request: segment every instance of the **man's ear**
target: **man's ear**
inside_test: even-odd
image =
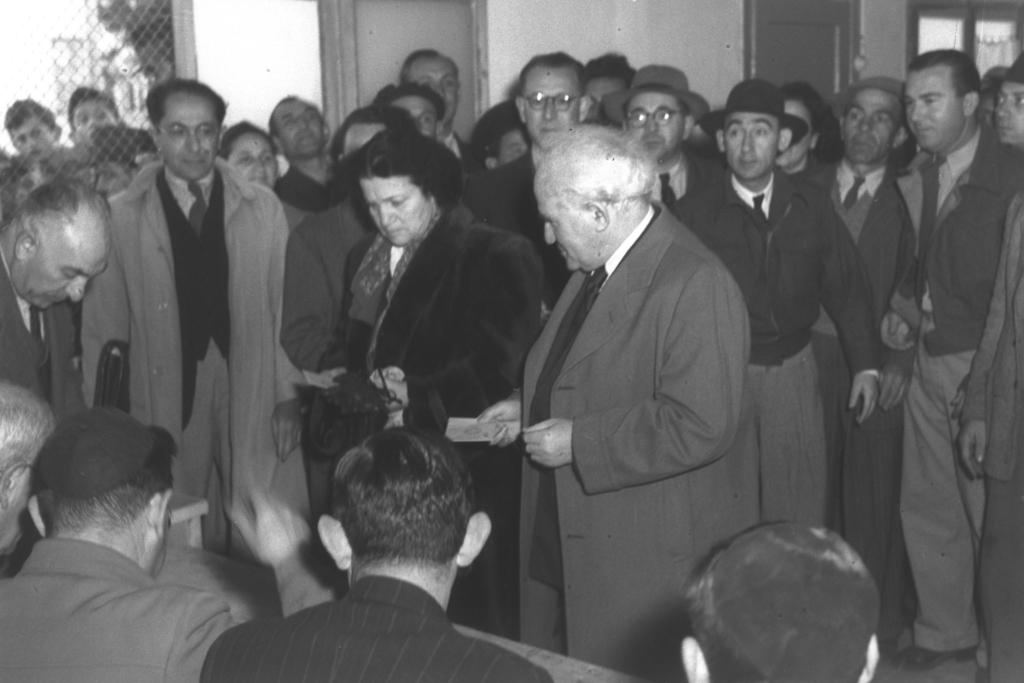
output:
[[[903,145],[906,142],[908,135],[906,127],[901,125],[893,137],[890,147],[892,149],[896,149]]]
[[[866,664],[857,683],[867,683],[873,679],[879,660],[879,652],[877,636],[873,634],[868,645],[866,655]]]
[[[169,519],[167,515],[167,510],[172,493],[170,489],[166,491],[157,493],[150,499],[146,509],[146,523],[148,528],[154,530],[161,536],[166,533],[169,526]]]
[[[592,109],[598,105],[593,100],[588,94],[583,94],[580,98],[578,121],[576,122],[583,122],[587,120]]]
[[[973,92],[973,91],[966,94],[963,99],[963,110],[966,118],[973,118],[980,102],[980,97],[978,92]]]
[[[783,152],[789,148],[792,141],[792,131],[788,128],[781,128],[779,134],[777,149],[779,153]]]
[[[462,545],[456,557],[457,566],[464,567],[470,565],[482,549],[491,532],[491,521],[485,512],[477,512],[471,516]]]
[[[352,564],[352,550],[341,522],[329,515],[323,514],[318,521],[318,532],[324,546],[340,571],[350,571]]]
[[[525,125],[527,120],[526,109],[527,111],[527,103],[525,98],[521,96],[517,96],[515,99],[515,103],[520,119]]]
[[[41,537],[47,537],[47,529],[40,509],[38,496],[32,495],[28,502],[28,509],[34,525]]]
[[[687,114],[683,120],[683,129],[682,140],[685,141],[689,139],[694,127],[695,123],[695,117],[691,114]]]
[[[0,509],[7,510],[20,498],[22,490],[28,485],[28,481],[31,470],[26,463],[16,463],[0,470]]]
[[[611,220],[610,214],[606,205],[596,202],[588,202],[583,206],[588,215],[597,225],[597,232],[602,232],[610,226]]]
[[[720,129],[715,132],[716,139],[718,148],[720,152],[725,153],[726,149],[725,150],[724,131]]]
[[[30,219],[23,224],[23,227],[16,238],[14,253],[14,260],[23,262],[29,261],[35,254],[38,249],[38,228],[30,223],[35,219]]]
[[[693,637],[687,637],[683,639],[681,650],[683,666],[685,672],[689,683],[710,683],[710,678],[705,658],[699,644]]]

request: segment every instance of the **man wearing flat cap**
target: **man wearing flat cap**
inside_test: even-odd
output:
[[[709,107],[705,99],[689,89],[687,77],[682,71],[670,66],[648,65],[637,71],[630,88],[607,95],[602,101],[602,107],[609,120],[621,126],[632,136],[636,138],[651,155],[659,178],[659,199],[666,208],[690,191],[703,192],[708,184],[723,180],[723,174],[715,164],[697,158],[687,150],[685,144],[697,120],[708,113]]]
[[[422,136],[437,140],[439,122],[443,119],[446,109],[445,102],[440,95],[428,86],[417,83],[403,83],[399,85],[389,85],[380,90],[373,100],[373,106],[392,106],[408,111]]]
[[[847,405],[851,410],[859,404],[858,421],[866,419],[876,406],[880,344],[872,308],[870,286],[849,231],[840,222],[826,193],[816,186],[774,172],[775,156],[808,131],[805,121],[785,113],[782,91],[766,81],[754,79],[739,83],[729,95],[725,109],[707,115],[699,122],[709,134],[714,134],[728,162],[731,178],[715,191],[684,197],[674,208],[682,220],[721,258],[742,289],[750,318],[751,352],[747,378],[758,434],[761,480],[761,514],[764,521],[791,520],[821,525],[824,521],[826,469],[823,417],[816,364],[810,348],[811,330],[823,306],[835,322],[853,377]]]
[[[899,486],[902,464],[903,411],[900,405],[908,390],[913,363],[913,352],[885,350],[881,370],[879,408],[866,421],[856,427],[847,403],[851,381],[847,360],[831,318],[824,312],[816,325],[812,342],[820,374],[829,464],[829,505],[843,506],[838,513],[844,538],[856,549],[875,578],[883,597],[878,636],[884,651],[895,652],[896,639],[909,624],[905,612],[906,596],[910,589],[899,509]],[[902,103],[903,82],[888,77],[871,77],[849,85],[838,100],[845,154],[839,163],[819,168],[810,177],[829,194],[833,207],[858,248],[871,286],[873,319],[879,323],[887,309],[890,294],[912,264],[914,244],[912,223],[896,187],[896,168],[890,162],[892,152],[907,140]]]
[[[879,611],[879,594],[864,563],[838,535],[825,529],[790,523],[775,523],[744,532],[706,559],[690,580],[685,599],[694,634],[683,639],[682,656],[689,683],[728,683],[732,681],[813,682],[868,683],[873,677],[880,656],[874,631]]]
[[[177,449],[168,432],[158,427],[146,427],[127,414],[113,409],[95,408],[63,420],[42,447],[37,465],[43,488],[39,495],[39,511],[48,536],[36,544],[18,576],[0,583],[0,600],[4,617],[0,622],[0,680],[103,682],[197,681],[207,649],[222,632],[235,624],[227,604],[216,595],[159,583],[153,578],[163,564],[171,491],[171,463]],[[272,518],[257,518],[257,532],[242,526],[255,553],[274,567],[283,594],[294,575],[303,522],[279,512]]]
[[[1020,152],[1024,152],[1024,54],[1021,54],[1006,72],[996,96],[994,117],[994,121],[1000,142]]]

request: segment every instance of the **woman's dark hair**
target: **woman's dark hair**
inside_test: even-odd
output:
[[[268,143],[273,154],[277,155],[277,148],[271,136],[264,130],[248,121],[242,121],[227,128],[222,135],[218,155],[222,158],[227,159],[231,154],[234,144],[243,136],[247,134],[254,134],[260,136]]]
[[[802,103],[811,116],[809,135],[815,133],[819,135],[817,146],[809,152],[820,163],[833,163],[842,158],[843,150],[840,124],[831,107],[810,83],[803,81],[796,81],[782,85],[780,89],[786,100],[794,100]]]
[[[405,176],[426,195],[433,198],[442,211],[447,211],[454,207],[461,198],[463,189],[463,177],[461,163],[449,149],[434,139],[427,138],[415,132],[385,129],[375,136],[360,150],[355,161],[356,175],[359,180],[373,177],[382,178]]]

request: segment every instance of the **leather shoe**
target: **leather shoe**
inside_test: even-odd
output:
[[[938,651],[916,646],[910,646],[897,654],[895,663],[897,668],[904,671],[917,672],[929,671],[948,661],[961,662],[971,661],[974,657],[976,648],[972,647],[955,650],[943,651]]]

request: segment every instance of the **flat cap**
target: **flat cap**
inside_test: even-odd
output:
[[[63,498],[88,499],[104,494],[125,484],[142,469],[154,445],[154,436],[151,430],[124,412],[111,408],[93,408],[62,420],[43,446],[39,456],[40,474],[45,485]]]

